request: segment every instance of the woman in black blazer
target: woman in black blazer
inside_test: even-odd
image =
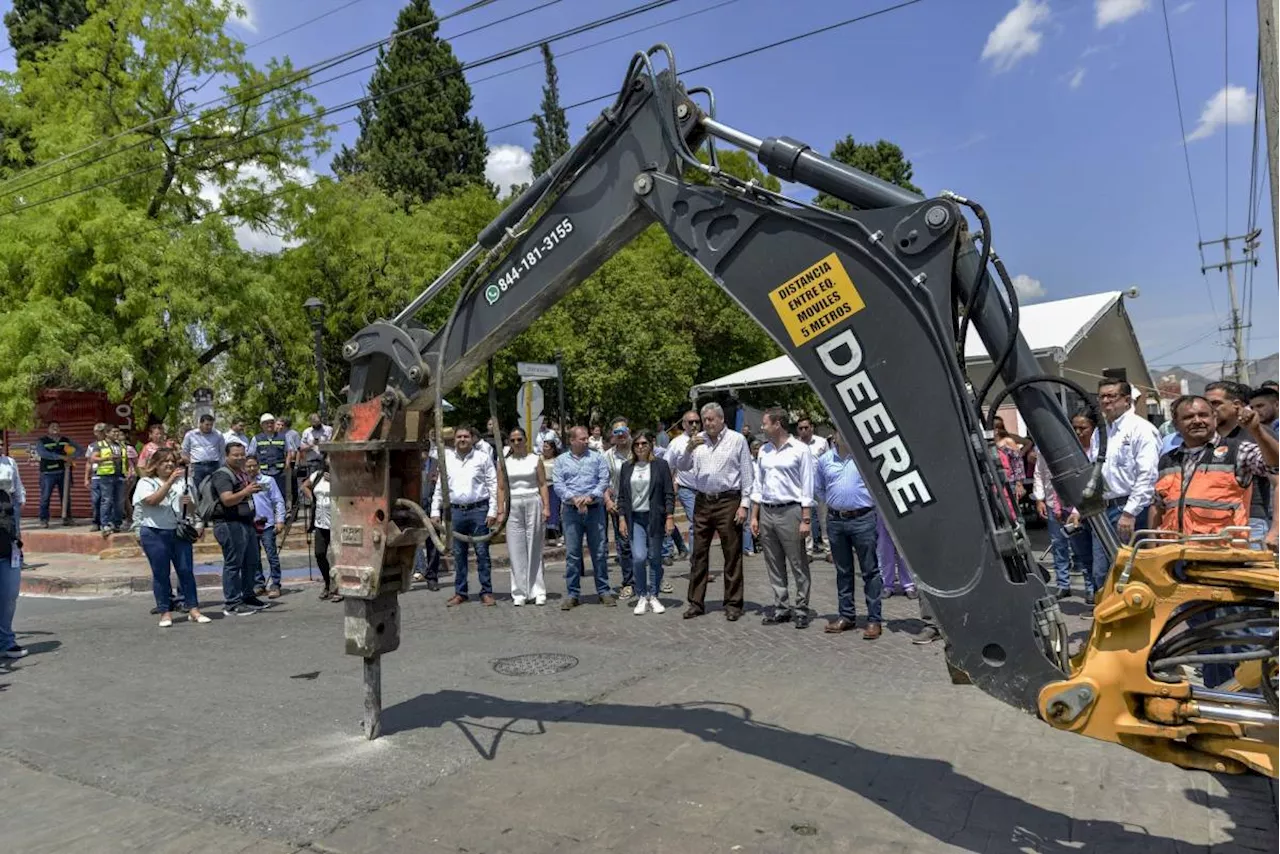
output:
[[[674,495],[672,475],[666,462],[654,456],[654,436],[649,430],[639,430],[633,438],[631,460],[623,464],[619,478],[619,532],[630,539],[635,579],[635,589],[638,600],[633,613],[641,616],[648,609],[658,614],[666,611],[658,597],[663,577],[662,544],[673,528]]]

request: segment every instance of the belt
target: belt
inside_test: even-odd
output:
[[[771,503],[767,502],[760,502],[760,506],[772,509],[788,508],[789,507],[797,506],[801,503],[797,501],[790,501],[788,502]]]
[[[489,503],[488,499],[466,504],[452,504],[450,508],[454,511],[465,511],[475,509],[482,507],[487,507]]]
[[[830,518],[845,519],[859,518],[875,511],[875,507],[866,507],[850,510],[836,510],[828,508],[828,514]]]
[[[1106,505],[1108,508],[1115,507],[1123,507],[1127,502],[1130,496],[1127,495],[1121,496],[1111,499],[1106,499]]]
[[[727,499],[740,500],[742,495],[741,490],[728,491],[716,493],[698,492],[697,495],[709,501],[715,502]]]

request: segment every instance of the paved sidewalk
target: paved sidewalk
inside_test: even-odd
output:
[[[150,593],[152,586],[151,570],[145,558],[118,558],[106,560],[83,554],[40,554],[28,553],[21,577],[21,592],[27,594],[65,596],[108,596],[132,593]],[[287,585],[321,581],[321,576],[310,551],[302,549],[289,549],[281,552],[282,579]],[[222,562],[220,557],[197,554],[195,569],[198,587],[216,587],[221,585]],[[510,561],[505,544],[495,544],[490,547],[492,565],[496,569],[509,569]],[[546,560],[563,559],[563,547],[553,547],[546,550]],[[442,577],[447,574],[442,566]]]
[[[1275,786],[1270,780],[1182,771],[1117,747],[1057,731],[968,687],[949,684],[940,645],[911,645],[920,626],[916,603],[897,596],[886,603],[886,633],[878,641],[761,625],[757,611],[731,624],[715,609],[700,619],[682,621],[674,597],[666,614],[641,616],[593,604],[560,613],[562,565],[548,566],[549,606],[513,608],[506,596],[506,573],[496,574],[500,605],[445,607],[448,591],[417,590],[401,598],[403,645],[383,660],[385,737],[372,743],[361,737],[361,662],[342,654],[341,610],[296,587],[266,614],[158,630],[143,595],[91,601],[23,600],[16,626],[33,655],[0,672],[0,762],[20,763],[27,808],[0,810],[4,851],[119,852],[143,850],[370,852],[691,852],[1050,852],[1054,854],[1172,854],[1277,850]],[[569,669],[543,675],[503,676],[500,661],[525,654],[568,656]],[[822,563],[815,565],[814,607],[826,616],[834,610],[834,573]],[[749,558],[747,598],[767,603],[769,589],[761,559]],[[1082,604],[1068,601],[1073,630],[1083,630]],[[203,841],[186,849],[175,843],[190,828]],[[686,564],[676,564],[671,577],[681,591]]]

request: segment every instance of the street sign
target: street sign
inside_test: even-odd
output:
[[[518,374],[522,380],[556,379],[559,375],[558,366],[553,363],[535,363],[517,362]]]
[[[531,450],[538,450],[531,447],[541,426],[543,413],[544,399],[542,388],[537,382],[527,381],[522,385],[518,394],[517,405],[517,410],[520,423],[526,433]]]

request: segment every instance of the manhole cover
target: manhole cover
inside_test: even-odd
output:
[[[578,665],[579,659],[573,655],[550,653],[535,653],[499,659],[493,663],[493,669],[500,674],[510,676],[550,675],[568,670]]]

